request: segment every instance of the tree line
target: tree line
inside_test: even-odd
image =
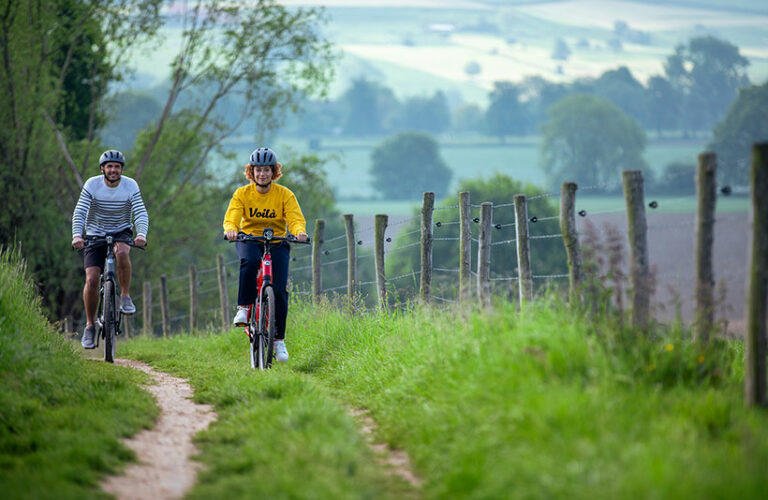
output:
[[[405,130],[416,130],[433,133],[470,131],[500,138],[536,134],[547,119],[547,108],[570,94],[591,94],[609,101],[640,123],[643,128],[656,131],[660,135],[672,131],[687,134],[710,130],[723,116],[741,88],[750,84],[746,71],[749,62],[734,44],[711,36],[691,38],[687,43],[678,45],[664,62],[664,74],[653,76],[644,86],[625,65],[606,71],[597,78],[580,78],[568,83],[556,83],[537,76],[527,77],[519,81],[497,81],[488,95],[488,106],[451,102],[442,90],[429,95],[397,98],[393,90],[382,83],[361,76],[353,81],[338,99],[308,102],[300,118],[290,121],[282,130],[303,135],[327,135],[331,130],[346,135],[390,134]]]
[[[136,128],[132,140],[119,146],[127,157],[125,175],[138,180],[150,217],[147,251],[135,256],[134,284],[154,277],[160,272],[180,273],[191,263],[211,260],[220,247],[221,220],[233,187],[243,184],[242,169],[247,159],[231,157],[222,147],[222,142],[246,123],[263,136],[278,125],[284,112],[310,96],[323,96],[331,77],[332,49],[318,27],[326,21],[321,9],[286,8],[273,1],[239,2],[212,0],[179,3],[163,14],[163,0],[5,0],[0,8],[0,38],[3,48],[0,70],[0,118],[5,125],[0,129],[0,196],[4,206],[0,214],[0,245],[20,248],[39,287],[52,320],[81,308],[82,261],[71,249],[71,215],[84,180],[99,174],[98,159],[102,150],[117,146],[104,139],[103,131],[120,118],[144,112],[135,106],[123,109],[117,117],[112,106],[116,85],[131,73],[126,62],[133,52],[157,46],[159,28],[168,22],[182,26],[180,43],[169,69],[169,82],[161,96],[159,112]],[[317,178],[315,158],[286,158],[286,183],[296,191],[307,212],[320,217],[333,207],[333,198]],[[207,168],[213,157],[231,166],[224,175],[214,175]],[[232,115],[232,99],[237,101],[237,115]]]

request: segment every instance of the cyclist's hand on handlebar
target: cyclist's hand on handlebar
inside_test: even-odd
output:
[[[306,233],[300,232],[302,233],[298,233],[296,236],[297,241],[302,242],[306,242],[308,239],[308,237]]]
[[[85,244],[85,243],[84,239],[80,236],[75,236],[72,241],[72,247],[76,249],[80,249],[84,248]]]
[[[233,230],[229,230],[225,232],[225,238],[230,241],[235,241],[237,238],[237,232]]]
[[[147,242],[145,237],[141,235],[138,235],[134,240],[134,246],[142,248],[146,246]]]

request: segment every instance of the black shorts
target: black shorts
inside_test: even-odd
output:
[[[99,245],[92,247],[85,247],[83,250],[84,268],[93,267],[99,267],[103,272],[107,251],[107,245]],[[127,228],[115,234],[115,239],[122,240],[133,239],[133,233],[131,228]]]

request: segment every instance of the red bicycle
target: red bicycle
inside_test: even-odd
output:
[[[274,236],[274,230],[270,228],[265,228],[262,236],[249,235],[241,232],[233,242],[238,242],[256,241],[264,244],[260,268],[257,275],[256,287],[259,292],[254,303],[248,306],[248,322],[245,328],[245,332],[249,339],[249,352],[252,368],[261,370],[270,369],[274,355],[274,343],[276,328],[272,315],[275,310],[275,294],[272,284],[272,265],[270,246],[281,242],[298,243],[309,243],[309,237],[306,242],[299,242],[295,236],[282,237]]]

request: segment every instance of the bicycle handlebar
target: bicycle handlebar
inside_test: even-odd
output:
[[[294,234],[286,237],[273,236],[269,238],[262,236],[256,236],[240,232],[235,240],[228,240],[225,234],[222,239],[233,243],[238,242],[254,241],[263,242],[280,242],[285,241],[289,243],[304,244],[309,244],[310,240],[309,235],[306,241],[299,241]]]
[[[103,246],[107,245],[106,236],[101,236],[87,235],[83,237],[84,243],[83,248]],[[146,249],[146,245],[142,246],[136,246],[133,238],[127,239],[118,239],[113,237],[113,243],[124,243],[132,247],[142,250]]]

